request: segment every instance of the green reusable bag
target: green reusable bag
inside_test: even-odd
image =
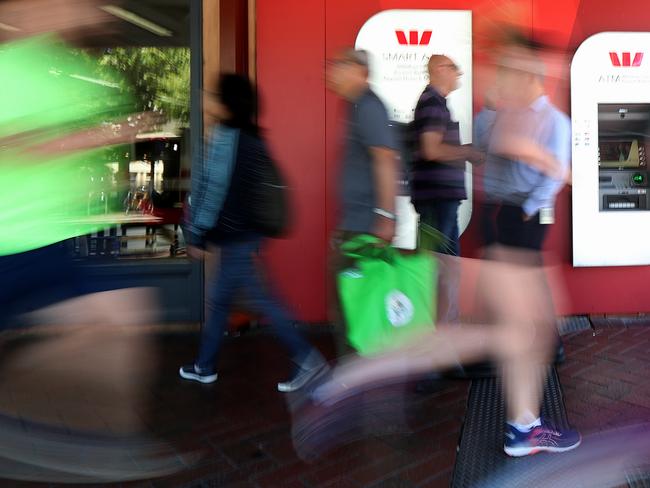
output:
[[[425,252],[404,255],[390,246],[377,246],[381,241],[374,236],[360,235],[343,244],[341,250],[347,256],[354,259],[354,265],[338,274],[338,287],[347,327],[347,337],[350,344],[362,355],[375,354],[401,345],[423,331],[432,329],[434,325],[435,309],[434,295],[437,289],[437,264],[431,253]]]

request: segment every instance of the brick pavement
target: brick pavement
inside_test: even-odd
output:
[[[198,338],[195,332],[149,332],[150,341],[143,343],[147,358],[156,357],[155,365],[132,371],[136,376],[142,373],[142,383],[148,392],[143,398],[132,398],[118,389],[120,377],[131,384],[134,380],[118,370],[103,383],[111,390],[105,393],[81,370],[78,377],[73,374],[95,354],[105,356],[107,344],[111,344],[116,355],[134,341],[133,334],[122,343],[117,339],[124,331],[116,332],[115,337],[94,341],[89,334],[80,339],[28,331],[16,337],[5,336],[3,344],[6,358],[36,357],[43,360],[7,362],[0,364],[0,412],[17,415],[76,431],[80,429],[121,434],[145,430],[174,445],[183,469],[174,475],[146,481],[100,485],[107,487],[269,487],[448,486],[455,457],[455,447],[462,423],[469,381],[446,381],[434,393],[423,395],[413,393],[413,384],[402,389],[406,410],[406,420],[413,432],[408,434],[392,433],[391,419],[379,418],[363,421],[365,437],[329,453],[314,463],[305,463],[296,458],[290,438],[290,417],[284,395],[276,392],[276,383],[289,373],[289,366],[279,346],[263,332],[254,332],[227,341],[219,368],[220,378],[215,385],[201,385],[180,380],[177,375],[179,365],[193,358]],[[329,334],[318,332],[312,338],[328,357],[332,357],[334,346]],[[0,479],[0,487],[63,486],[58,484],[16,482]],[[203,455],[198,459],[182,453],[198,451]],[[113,409],[101,407],[107,402]]]
[[[567,362],[558,369],[565,395],[565,402],[570,421],[585,434],[599,431],[608,428],[650,420],[650,382],[646,381],[650,374],[650,324],[628,326],[608,325],[606,321],[597,321],[595,328],[595,335],[590,331],[572,334],[564,338],[567,357]]]
[[[182,470],[172,475],[154,480],[97,485],[115,487],[288,487],[448,487],[455,458],[455,451],[465,410],[469,381],[451,380],[441,382],[435,392],[425,395],[415,394],[410,384],[403,396],[409,433],[388,434],[377,431],[377,425],[366,427],[365,436],[349,445],[336,449],[314,463],[302,463],[294,453],[290,437],[290,418],[283,395],[275,391],[275,383],[289,372],[278,345],[264,333],[252,333],[227,341],[220,366],[220,380],[214,385],[198,385],[177,380],[177,367],[194,355],[197,339],[196,334],[176,330],[170,334],[156,330],[148,332],[148,357],[158,358],[154,364],[142,368],[147,393],[143,401],[129,402],[118,412],[102,407],[106,393],[88,387],[93,383],[61,384],[62,378],[52,374],[50,364],[31,364],[21,384],[7,367],[22,367],[0,364],[0,412],[29,414],[71,428],[100,428],[117,433],[133,428],[133,419],[138,419],[141,428],[173,444]],[[645,381],[650,369],[650,326],[622,326],[597,326],[595,336],[589,331],[573,333],[565,337],[567,362],[559,368],[570,421],[585,433],[650,418],[650,385]],[[9,355],[28,354],[32,343],[42,349],[45,342],[27,333],[17,337],[5,337],[3,346]],[[29,399],[29,393],[42,388],[50,392],[50,406],[63,402],[56,417]],[[63,348],[60,357],[47,356],[63,372],[66,362],[77,365],[74,352]],[[325,354],[331,357],[333,349],[331,338],[323,331],[312,335]],[[0,480],[0,487],[34,487],[63,486]],[[33,387],[38,378],[48,378],[49,373],[54,386],[50,388]],[[108,342],[92,345],[91,339],[82,354],[92,356],[93,346],[100,352]],[[84,409],[74,402],[83,391]],[[200,459],[186,453],[197,450],[202,452]],[[389,425],[385,417],[374,424]],[[126,395],[124,391],[115,388],[114,395]],[[139,371],[129,381],[137,382]],[[91,408],[93,394],[99,397]]]

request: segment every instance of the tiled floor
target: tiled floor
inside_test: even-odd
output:
[[[275,383],[288,373],[288,366],[277,343],[264,333],[251,333],[227,342],[219,369],[220,379],[214,386],[183,382],[177,378],[178,366],[193,357],[197,338],[195,332],[163,332],[160,327],[138,331],[118,330],[100,333],[81,331],[43,334],[32,331],[0,337],[2,350],[0,369],[0,412],[10,416],[22,416],[28,431],[34,420],[58,428],[72,445],[78,439],[79,450],[88,445],[88,437],[77,438],[72,433],[93,431],[112,436],[154,434],[154,439],[171,443],[174,449],[170,464],[178,472],[151,480],[106,484],[100,486],[149,487],[364,487],[448,487],[465,408],[469,382],[460,380],[445,381],[432,394],[416,394],[410,384],[399,391],[410,433],[382,433],[405,425],[396,409],[394,418],[365,419],[364,437],[330,453],[313,463],[300,462],[293,450],[286,398],[275,390]],[[570,420],[585,433],[650,418],[650,384],[645,381],[650,373],[650,326],[625,327],[598,325],[595,336],[589,331],[574,333],[565,338],[567,361],[559,370],[565,393]],[[312,337],[327,356],[334,350],[330,336],[321,330]],[[0,480],[0,487],[61,486],[57,485]],[[0,437],[0,456],[4,448]]]

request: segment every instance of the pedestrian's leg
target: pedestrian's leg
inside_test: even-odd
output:
[[[549,425],[540,415],[544,384],[557,336],[553,305],[549,289],[546,283],[544,268],[540,264],[542,260],[538,250],[507,247],[494,248],[494,256],[501,261],[501,265],[509,268],[509,272],[492,277],[492,302],[501,336],[501,358],[507,422],[505,428],[504,451],[511,456],[523,456],[541,451],[561,452],[573,449],[579,445],[581,440],[578,432]],[[509,236],[514,240],[530,242],[529,236],[523,233],[517,236]],[[516,212],[512,214],[512,221],[520,218]]]
[[[510,306],[509,316],[505,321],[510,327],[510,353],[506,355],[506,361],[503,365],[503,382],[507,406],[507,419],[517,424],[529,424],[540,417],[540,408],[543,397],[543,388],[554,348],[556,335],[552,303],[546,292],[547,288],[544,282],[543,270],[538,267],[538,272],[531,275],[529,280],[518,280],[510,289],[516,287],[525,288],[527,290],[515,296],[518,304]],[[549,308],[543,309],[544,304]]]
[[[401,383],[414,377],[434,371],[444,370],[459,363],[473,362],[493,354],[497,349],[497,338],[493,329],[476,325],[460,326],[443,324],[436,327],[435,331],[418,336],[414,341],[398,349],[375,356],[362,358],[354,356],[343,362],[333,371],[332,379],[317,390],[317,397],[326,403],[333,403],[354,394],[380,386]]]
[[[438,317],[440,322],[452,324],[457,322],[460,316],[459,305],[460,271],[460,263],[458,257],[460,253],[458,218],[459,201],[454,200],[441,200],[436,202],[434,209],[439,229],[448,240],[442,254],[449,255],[449,259],[442,257],[439,261],[440,270],[438,282]]]
[[[247,260],[245,264],[246,271],[244,281],[244,285],[253,302],[253,306],[271,320],[273,331],[287,350],[291,359],[296,367],[291,379],[284,382],[278,383],[278,390],[284,392],[291,392],[299,389],[303,386],[326,366],[326,362],[318,350],[312,346],[294,326],[292,317],[284,305],[276,297],[272,296],[262,276],[264,275],[262,263],[253,259],[259,247],[259,242],[251,242]]]
[[[545,227],[541,229],[536,216],[524,222],[524,211],[515,206],[501,206],[496,219],[498,240],[505,245],[494,249],[494,258],[503,263],[512,263],[511,272],[492,279],[498,281],[499,292],[509,297],[508,303],[493,299],[492,303],[497,305],[497,321],[505,328],[511,327],[507,346],[511,347],[506,363],[502,365],[509,420],[520,425],[529,424],[538,418],[542,399],[543,385],[546,377],[553,334],[554,320],[553,306],[545,279],[540,251],[543,242]]]
[[[553,425],[541,416],[540,408],[543,398],[543,387],[546,381],[550,359],[550,353],[553,349],[555,335],[549,332],[554,328],[548,324],[539,323],[534,326],[534,337],[527,340],[531,343],[531,349],[521,348],[518,353],[509,357],[503,366],[503,381],[506,404],[507,421],[504,430],[504,451],[511,456],[524,456],[542,451],[555,452],[564,452],[578,447],[581,442],[581,436],[577,431],[557,425]],[[518,345],[513,344],[513,350]]]
[[[435,225],[431,224],[447,238],[447,241],[440,252],[456,256],[460,256],[459,230],[458,223],[458,210],[460,202],[456,200],[437,200],[431,204],[431,209],[434,215]]]
[[[221,253],[218,272],[214,273],[212,281],[209,285],[207,300],[208,315],[202,329],[201,338],[201,343],[196,364],[200,369],[213,370],[218,352],[221,346],[234,293],[241,283],[246,272],[246,255],[248,248],[240,243],[231,243],[221,247]]]
[[[256,259],[259,249],[259,241],[247,243],[248,249],[246,259],[242,262],[243,280],[243,285],[255,308],[269,318],[274,332],[282,343],[287,349],[291,358],[297,362],[304,360],[311,350],[311,346],[302,336],[294,326],[292,317],[284,305],[275,297],[271,293],[265,281],[266,277],[262,263]]]
[[[509,422],[521,425],[531,424],[540,418],[540,409],[543,398],[543,387],[546,380],[554,337],[553,330],[553,323],[539,317],[533,319],[520,318],[502,326],[509,331],[503,331],[503,338],[510,343],[504,345],[505,352],[502,356],[501,371],[506,402],[506,417]]]

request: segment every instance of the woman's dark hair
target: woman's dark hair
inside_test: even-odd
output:
[[[224,124],[254,134],[259,134],[259,128],[256,121],[258,108],[258,101],[255,89],[249,79],[245,76],[237,74],[224,74],[220,76],[217,89],[218,97],[223,105],[228,109],[229,115],[229,119],[221,121]]]

